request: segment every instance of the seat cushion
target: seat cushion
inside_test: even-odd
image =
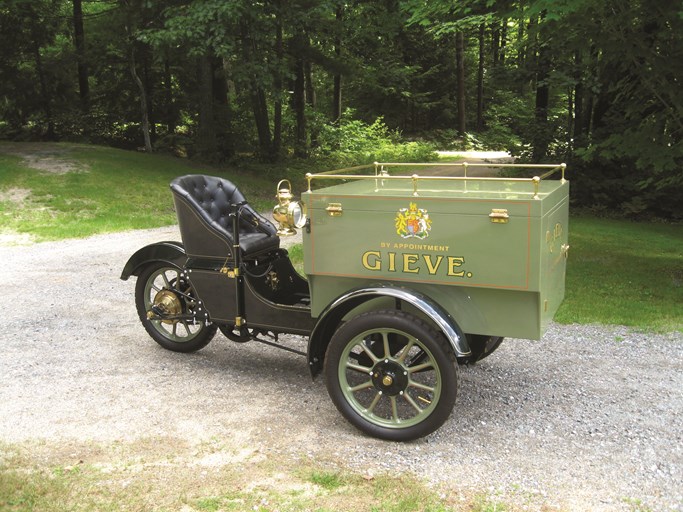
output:
[[[262,233],[245,233],[240,235],[240,248],[243,252],[243,257],[247,258],[247,255],[254,255],[274,250],[279,248],[279,237],[275,236],[269,236]]]

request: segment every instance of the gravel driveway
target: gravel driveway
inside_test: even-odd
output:
[[[161,436],[200,440],[218,437],[285,457],[313,457],[326,463],[365,473],[410,471],[451,488],[497,495],[503,501],[537,509],[542,506],[572,510],[633,510],[640,503],[645,510],[683,510],[683,334],[654,335],[618,327],[553,325],[542,342],[507,340],[493,356],[472,367],[461,368],[461,391],[453,415],[440,430],[427,438],[404,445],[366,438],[344,421],[329,400],[322,379],[311,381],[304,358],[254,343],[234,345],[219,334],[207,348],[191,356],[164,351],[149,338],[137,319],[133,301],[134,281],[119,281],[120,272],[130,253],[148,242],[179,238],[174,227],[51,243],[0,247],[2,293],[0,301],[2,320],[0,367],[0,441],[14,443],[41,440],[51,443],[76,440],[108,442]],[[292,337],[290,342],[305,348],[305,339]]]

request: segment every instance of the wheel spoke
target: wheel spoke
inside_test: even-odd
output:
[[[429,361],[428,362],[412,367],[408,367],[408,372],[412,374],[413,373],[422,371],[429,368],[434,368],[434,366],[433,362]]]
[[[373,400],[367,409],[367,412],[372,413],[375,407],[379,402],[382,396],[381,392],[377,392]]]
[[[435,390],[435,388],[412,380],[410,380],[408,385],[417,388],[433,393]]]
[[[412,398],[408,393],[403,393],[403,398],[415,409],[417,413],[421,413],[424,411],[419,406]]]
[[[385,331],[381,333],[383,342],[384,356],[385,359],[391,358],[392,356],[389,343],[389,333]]]
[[[351,392],[356,392],[365,389],[372,388],[373,384],[371,380],[368,381],[360,384],[353,387],[350,387],[349,390]]]
[[[410,339],[407,344],[408,345],[404,346],[397,360],[399,363],[403,363],[403,362],[412,348],[415,344],[415,340],[414,339]]]
[[[166,271],[162,271],[160,274],[165,284],[165,288],[171,288],[171,285],[166,274]]]
[[[366,367],[352,363],[347,361],[346,366],[347,369],[353,370],[362,373],[367,374],[371,373],[372,368]]]
[[[360,345],[363,351],[370,357],[374,364],[375,363],[381,360],[377,357],[375,355],[367,346],[365,342],[365,340],[364,340],[360,342]]]
[[[398,411],[396,397],[391,395],[390,400],[391,402],[392,416],[394,423],[399,423],[400,421],[399,417],[398,416]]]

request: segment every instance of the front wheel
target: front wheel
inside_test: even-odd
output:
[[[164,348],[178,352],[194,352],[206,346],[216,334],[217,326],[206,321],[193,288],[180,269],[163,262],[156,262],[148,266],[139,276],[136,283],[136,307],[140,319],[148,334]],[[167,318],[163,319],[154,314],[154,311],[162,311]]]
[[[326,385],[332,401],[347,420],[364,432],[375,437],[397,441],[409,441],[432,433],[444,423],[453,409],[458,389],[458,375],[454,356],[444,337],[414,315],[397,310],[386,310],[361,314],[347,322],[334,334],[328,347],[325,359]]]

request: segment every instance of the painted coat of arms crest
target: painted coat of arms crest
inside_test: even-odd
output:
[[[431,229],[431,220],[426,209],[419,209],[415,203],[410,203],[408,208],[401,208],[398,212],[395,221],[396,230],[397,234],[403,238],[411,238],[413,237],[421,239],[427,238]]]

